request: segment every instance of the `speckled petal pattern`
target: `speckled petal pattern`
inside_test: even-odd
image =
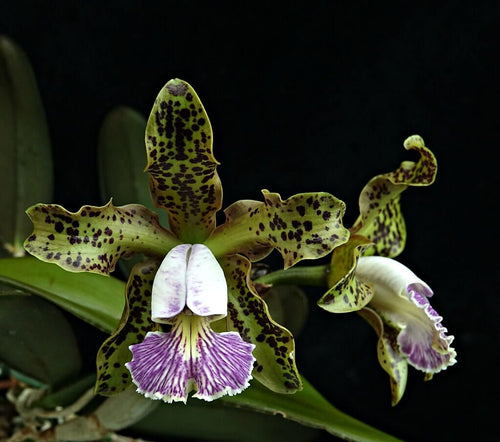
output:
[[[163,256],[173,247],[179,244],[179,240],[158,224],[158,215],[141,205],[129,205],[116,207],[110,202],[103,207],[84,206],[76,213],[69,212],[59,205],[49,205],[39,204],[28,209],[27,213],[34,224],[34,232],[25,242],[25,247],[28,252],[43,261],[55,263],[66,270],[74,272],[82,271],[107,274],[113,271],[119,258],[136,253],[144,253],[151,256]]]
[[[148,334],[143,342],[130,347],[133,354],[133,360],[126,364],[131,373],[133,381],[137,386],[137,391],[152,399],[160,399],[166,402],[181,401],[186,403],[189,392],[196,390],[194,397],[210,401],[225,395],[236,395],[249,386],[254,359],[252,352],[254,346],[243,341],[237,333],[233,332],[219,334],[210,329],[208,318],[180,315],[169,333],[156,332]]]
[[[151,259],[135,265],[132,270],[126,287],[125,306],[120,323],[116,331],[104,341],[97,354],[97,370],[96,393],[106,396],[118,394],[131,386],[130,374],[125,365],[131,358],[129,345],[142,341],[149,331],[157,330],[158,326],[151,320],[150,311],[152,287],[153,279],[161,261],[155,259]]]
[[[212,148],[212,130],[208,117],[198,96],[189,84],[179,79],[173,79],[166,84],[157,96],[146,127],[147,166],[146,171],[150,173],[151,192],[156,206],[165,209],[168,214],[170,229],[185,243],[202,243],[215,227],[215,214],[222,206],[222,188],[216,169],[218,164],[213,155]]]
[[[242,256],[235,255],[222,258],[220,262],[226,276],[229,294],[228,309],[228,317],[213,323],[213,328],[218,331],[233,330],[237,331],[244,341],[255,344],[255,349],[253,353],[257,360],[253,374],[256,379],[270,389],[279,393],[292,393],[303,388],[295,363],[295,344],[293,336],[289,331],[272,320],[265,302],[257,295],[250,279],[250,262]]]
[[[367,238],[357,235],[352,235],[348,242],[334,249],[331,260],[330,271],[328,274],[328,284],[329,290],[322,296],[318,302],[319,306],[328,311],[334,313],[345,313],[359,310],[367,304],[373,297],[373,291],[370,284],[363,283],[355,277],[356,266],[360,256],[363,252],[371,243]]]
[[[342,219],[345,209],[345,204],[328,193],[307,193],[295,195],[283,201],[279,194],[263,190],[264,202],[248,201],[238,201],[225,210],[226,222],[215,231],[205,243],[217,257],[237,253],[243,254],[253,261],[264,258],[274,248],[280,252],[284,260],[284,267],[288,268],[303,259],[321,258],[329,253],[336,247],[346,242],[349,237],[349,232],[342,224]]]
[[[379,339],[377,345],[377,352],[378,360],[381,366],[388,374],[390,378],[391,396],[391,402],[394,407],[400,401],[406,388],[408,372],[408,363],[405,357],[401,352],[397,343],[397,338],[401,330],[399,327],[383,322],[381,317],[371,308],[366,307],[357,312],[375,329]]]
[[[437,162],[431,151],[426,147],[422,138],[418,134],[405,139],[404,146],[406,150],[416,150],[420,155],[419,162],[407,161],[402,162],[399,168],[392,172],[376,176],[368,182],[361,192],[359,200],[360,216],[352,227],[351,232],[366,236],[373,242],[374,246],[369,248],[365,254],[377,254],[382,256],[393,257],[399,255],[404,248],[406,241],[406,228],[400,205],[400,195],[409,186],[428,186],[434,182],[437,171]]]

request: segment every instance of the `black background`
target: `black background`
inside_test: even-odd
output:
[[[285,198],[304,191],[328,191],[347,202],[346,226],[357,217],[357,198],[362,187],[374,175],[395,169],[403,159],[417,159],[403,150],[402,141],[411,134],[420,133],[440,163],[437,181],[432,187],[406,190],[402,200],[410,239],[400,259],[431,285],[436,295],[432,303],[455,339],[459,363],[424,384],[421,373],[411,369],[406,393],[398,407],[390,407],[389,380],[376,361],[376,336],[357,315],[333,316],[312,305],[308,326],[297,340],[297,360],[300,371],[338,408],[408,441],[456,440],[474,434],[476,440],[492,440],[496,432],[499,338],[498,273],[494,255],[498,248],[496,214],[498,187],[498,38],[499,9],[493,1],[465,5],[455,1],[443,1],[427,6],[419,2],[327,2],[227,4],[167,0],[160,2],[1,2],[0,7],[0,32],[12,38],[26,51],[35,71],[50,126],[55,158],[56,202],[76,211],[82,204],[100,204],[96,166],[96,140],[103,117],[116,105],[128,105],[147,115],[160,88],[173,76],[186,80],[196,89],[206,108],[214,128],[215,152],[224,189],[224,206],[243,198],[259,199],[261,187],[278,192]]]

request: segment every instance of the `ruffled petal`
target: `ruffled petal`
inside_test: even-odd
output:
[[[428,374],[427,378],[436,373],[456,363],[456,352],[451,346],[454,337],[446,335],[447,329],[441,324],[442,318],[431,306],[428,299],[433,293],[429,286],[405,266],[389,258],[379,257],[361,257],[356,270],[356,277],[364,282],[372,282],[374,289],[374,296],[368,305],[379,314],[384,323],[395,325],[400,329],[397,339],[400,352],[404,355],[410,365]]]
[[[156,206],[165,209],[169,217],[170,229],[185,243],[202,243],[215,227],[215,215],[222,205],[222,188],[216,169],[218,163],[213,156],[212,147],[212,128],[202,103],[192,87],[187,83],[178,79],[173,79],[166,84],[157,97],[149,118],[146,129],[147,164],[146,171],[150,173],[151,193]]]
[[[270,253],[274,248],[280,252],[284,260],[284,267],[287,268],[304,259],[316,259],[325,256],[338,246],[346,242],[349,237],[349,232],[342,224],[342,218],[345,211],[345,204],[330,194],[322,192],[297,194],[283,201],[279,194],[263,190],[264,202],[250,201],[238,201],[225,210],[226,222],[215,230],[214,232],[204,243],[219,257],[238,253],[246,256],[252,261],[260,260]]]
[[[398,342],[402,352],[406,355],[410,364],[416,368],[431,374],[436,373],[456,363],[456,351],[450,346],[453,341],[454,337],[446,335],[447,330],[441,323],[442,317],[435,311],[427,300],[426,287],[418,284],[410,284],[407,289],[408,295],[414,306],[420,309],[419,321],[408,321],[406,328],[398,335]]]
[[[238,394],[249,386],[254,360],[252,353],[254,346],[243,341],[237,333],[233,332],[219,334],[211,330],[208,319],[195,316],[180,315],[169,333],[157,332],[148,333],[142,343],[130,346],[133,356],[132,361],[126,364],[137,387],[137,391],[152,399],[161,399],[168,403],[180,401],[186,402],[190,391],[197,390],[195,397],[210,401],[222,396]]]
[[[409,186],[427,186],[433,183],[437,172],[437,162],[431,151],[425,146],[424,141],[420,136],[415,135],[405,139],[404,146],[406,150],[416,150],[420,155],[419,162],[407,161],[402,162],[399,168],[391,172],[379,175],[370,180],[361,192],[359,200],[360,214],[359,218],[351,228],[351,232],[368,237],[374,244],[365,254],[377,254],[382,256],[395,257],[403,251],[406,241],[406,228],[400,205],[400,195]]]
[[[34,225],[34,232],[25,242],[24,246],[28,252],[43,261],[55,263],[66,270],[74,272],[91,272],[105,274],[111,273],[119,259],[137,253],[144,253],[151,256],[163,256],[173,247],[179,244],[179,240],[158,224],[158,215],[143,206],[134,204],[116,207],[110,202],[103,207],[84,206],[75,214],[58,205],[39,204],[28,209],[27,213]]]

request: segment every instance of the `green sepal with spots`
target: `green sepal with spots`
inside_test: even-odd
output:
[[[129,256],[135,253],[163,256],[172,248],[179,244],[179,240],[158,224],[158,215],[141,205],[130,205],[115,207],[111,201],[103,207],[84,206],[75,214],[58,205],[49,205],[39,204],[31,207],[26,211],[34,226],[34,231],[24,244],[26,251],[43,261],[56,263],[65,270],[76,272],[82,271],[107,274],[113,271],[119,258]]]
[[[245,342],[253,343],[256,347],[252,352],[257,361],[253,371],[253,376],[270,390],[280,393],[293,393],[302,389],[302,383],[295,364],[295,342],[291,333],[271,319],[267,305],[255,290],[250,278],[251,263],[244,257],[239,255],[231,255],[219,260],[225,274],[228,287],[228,316],[211,324],[216,331],[237,331]]]
[[[391,398],[391,402],[393,406],[397,405],[404,393],[406,387],[408,371],[408,363],[401,354],[398,347],[397,337],[401,330],[396,325],[392,326],[388,323],[384,323],[378,313],[370,308],[364,308],[358,312],[375,330],[379,338],[377,345],[377,352],[379,363],[384,370],[390,376]]]
[[[267,256],[274,247],[280,252],[284,260],[284,267],[289,268],[301,260],[321,258],[329,253],[336,247],[346,242],[349,237],[349,232],[342,224],[342,217],[345,211],[345,204],[328,193],[309,193],[297,194],[283,201],[279,194],[263,190],[264,202],[246,200],[234,203],[225,210],[226,222],[218,228],[205,243],[217,257],[239,252],[254,262]]]
[[[146,126],[147,170],[150,174],[150,184],[153,201],[157,207],[165,209],[168,214],[170,229],[185,243],[202,243],[215,227],[215,214],[222,206],[222,188],[216,169],[218,163],[212,153],[212,130],[209,119],[199,98],[192,87],[187,83],[178,79],[172,79],[164,86],[157,97]]]
[[[134,266],[129,277],[125,293],[125,307],[117,329],[101,346],[97,355],[97,377],[95,389],[96,394],[111,396],[119,393],[129,388],[132,384],[130,373],[124,364],[132,359],[132,355],[129,349],[130,345],[142,342],[149,331],[156,331],[159,326],[150,319],[151,305],[152,285],[160,260],[151,259]]]
[[[405,139],[404,146],[406,150],[416,150],[420,155],[419,162],[407,161],[402,162],[399,168],[392,172],[376,176],[368,182],[362,191],[359,199],[360,215],[350,231],[367,237],[375,244],[366,251],[365,255],[375,254],[390,257],[394,257],[400,254],[404,248],[406,241],[406,228],[400,205],[400,194],[409,186],[428,186],[434,182],[437,171],[437,162],[431,151],[426,147],[422,138],[418,134]]]
[[[357,280],[355,276],[355,271],[359,258],[363,252],[372,242],[365,237],[358,235],[352,235],[348,242],[338,247],[333,251],[331,259],[330,271],[328,274],[328,284],[329,290],[322,296],[318,302],[319,306],[328,311],[334,313],[345,313],[359,310],[365,306],[370,301],[374,294],[370,285]]]

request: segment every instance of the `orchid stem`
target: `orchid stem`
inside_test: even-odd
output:
[[[329,271],[329,265],[321,265],[319,266],[312,266],[292,267],[288,269],[274,271],[258,278],[253,281],[255,283],[274,285],[298,285],[302,286],[327,287],[327,275]]]

